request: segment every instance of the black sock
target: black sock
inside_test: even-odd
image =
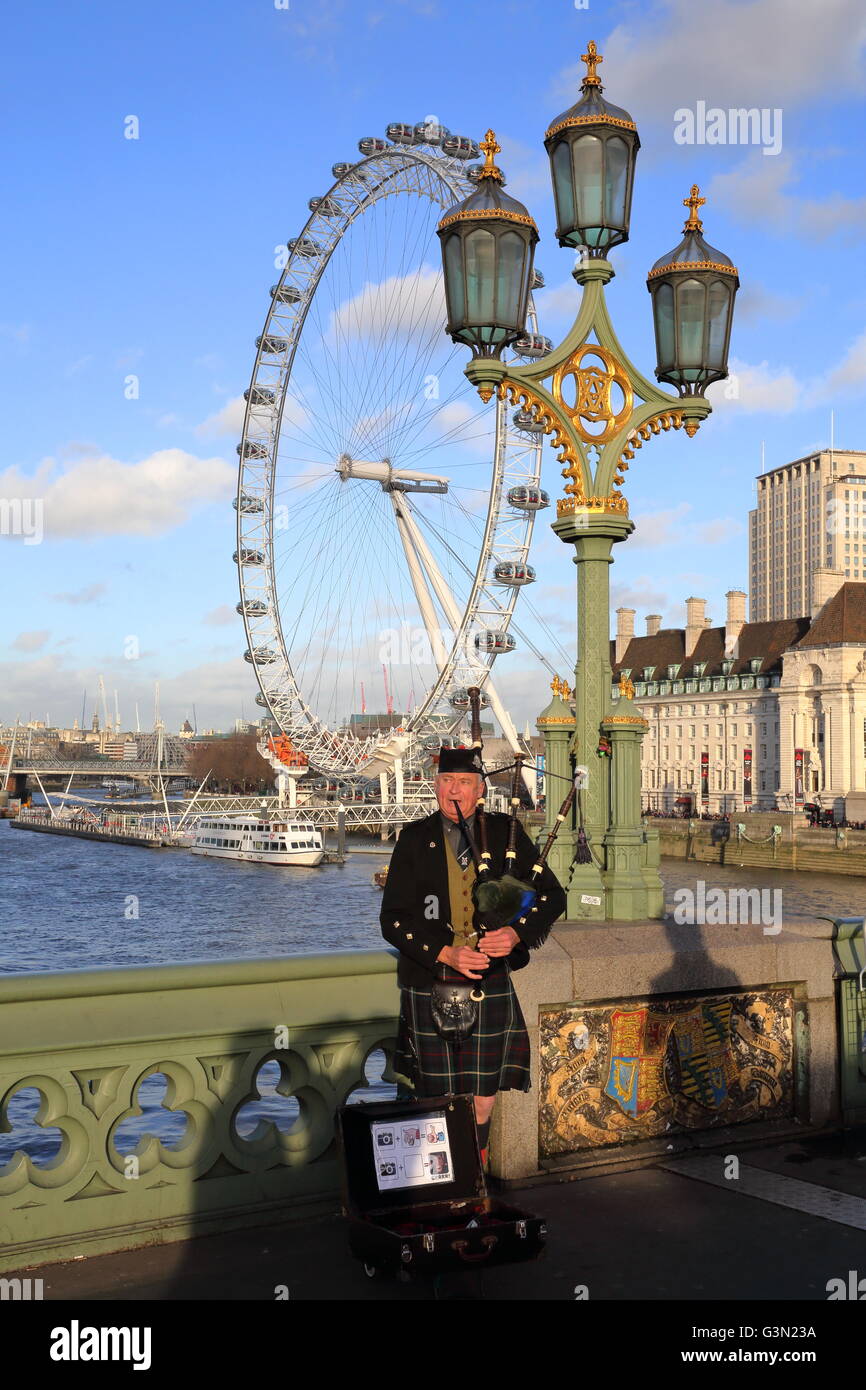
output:
[[[490,1119],[483,1124],[480,1124],[476,1121],[478,1136],[479,1147],[482,1151],[487,1148],[489,1143]]]

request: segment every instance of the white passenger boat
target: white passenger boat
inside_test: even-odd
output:
[[[192,853],[279,865],[318,866],[325,857],[321,833],[311,822],[298,818],[277,817],[266,819],[251,815],[234,817],[218,816],[205,816],[198,821]]]

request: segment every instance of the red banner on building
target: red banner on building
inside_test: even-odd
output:
[[[801,748],[795,748],[794,753],[794,797],[796,806],[802,806],[804,802],[804,750]]]
[[[745,748],[743,755],[743,795],[744,805],[748,806],[752,804],[752,748]]]
[[[709,793],[709,756],[708,752],[701,752],[701,791],[702,799],[707,800]]]

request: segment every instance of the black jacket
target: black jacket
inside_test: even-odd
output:
[[[399,950],[398,984],[426,989],[432,984],[437,957],[443,946],[452,944],[453,936],[449,921],[449,898],[446,854],[441,816],[439,812],[405,826],[395,845],[384,890],[380,922],[384,939]],[[512,971],[528,965],[530,949],[542,945],[553,923],[566,911],[566,895],[552,871],[546,865],[537,888],[538,900],[524,927],[513,926],[522,939],[506,959]],[[486,815],[493,876],[503,873],[510,817],[490,812]],[[516,865],[512,871],[517,878],[527,881],[538,853],[525,831],[518,826]]]

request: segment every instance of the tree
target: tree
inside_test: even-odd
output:
[[[274,783],[274,773],[269,763],[259,755],[256,745],[258,737],[254,734],[237,734],[225,738],[196,742],[189,750],[188,775],[200,783],[210,771],[209,789],[254,793],[270,790]]]

